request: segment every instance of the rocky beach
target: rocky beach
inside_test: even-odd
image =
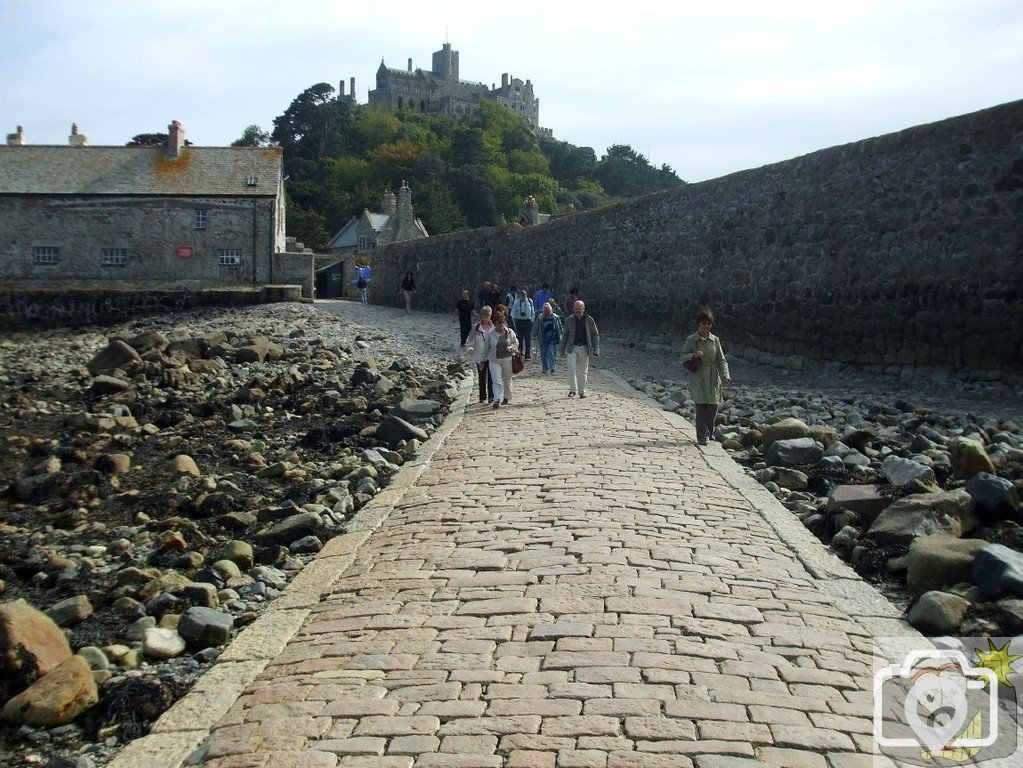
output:
[[[0,659],[3,667],[0,763],[9,766],[103,766],[125,742],[137,737],[210,666],[238,630],[254,620],[353,513],[370,500],[443,420],[467,371],[452,317],[343,302],[322,302],[158,315],[111,327],[12,334],[0,341]],[[1023,433],[1023,391],[1006,386],[912,381],[855,374],[811,374],[772,369],[732,360],[733,380],[714,437],[822,541],[909,611],[909,621],[927,634],[1017,634],[1023,631]],[[644,347],[606,333],[597,367],[612,370],[671,410],[691,415],[676,350]],[[539,373],[535,356],[525,376]]]

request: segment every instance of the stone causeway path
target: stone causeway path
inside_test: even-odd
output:
[[[762,765],[838,768],[891,764],[872,757],[872,636],[916,636],[887,602],[836,558],[716,446],[698,448],[689,423],[655,404],[611,374],[593,371],[587,399],[567,398],[563,372],[542,377],[533,368],[515,380],[513,404],[497,411],[478,405],[467,381],[458,406],[413,462],[328,545],[263,617],[240,635],[193,691],[163,716],[150,735],[126,746],[114,768],[196,765],[218,768],[723,768]]]

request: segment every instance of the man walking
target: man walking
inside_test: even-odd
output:
[[[540,290],[537,291],[534,297],[534,307],[538,316],[542,311],[545,304],[553,298],[553,293],[552,293],[548,282],[544,282]]]
[[[572,397],[578,394],[583,399],[586,395],[586,387],[589,359],[590,355],[600,356],[598,329],[592,317],[586,314],[584,301],[579,300],[574,303],[571,316],[566,319],[564,326],[564,332],[559,348],[560,355],[567,358],[569,386],[568,396]]]

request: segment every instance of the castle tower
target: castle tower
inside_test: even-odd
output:
[[[459,52],[452,50],[450,43],[444,43],[441,51],[434,52],[432,58],[432,70],[433,74],[445,80],[455,82],[459,82]]]

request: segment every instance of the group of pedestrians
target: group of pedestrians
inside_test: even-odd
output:
[[[538,343],[543,374],[554,375],[557,356],[566,359],[568,375],[568,397],[586,398],[590,357],[600,357],[600,335],[596,324],[574,286],[571,293],[572,311],[563,319],[556,311],[557,305],[546,282],[531,301],[523,289],[505,297],[512,307],[499,301],[501,293],[498,285],[487,282],[479,294],[479,319],[474,325],[472,319],[476,304],[470,299],[468,290],[463,290],[456,307],[460,328],[461,343],[477,366],[479,403],[497,408],[510,403],[512,395],[513,357],[518,353],[528,360],[531,356],[531,339]],[[680,360],[689,376],[689,389],[695,405],[694,421],[699,445],[706,445],[711,438],[718,409],[722,399],[722,384],[731,382],[728,364],[719,338],[711,332],[715,318],[710,308],[704,308],[696,315],[697,329],[685,339]],[[509,314],[514,326],[509,325]]]

